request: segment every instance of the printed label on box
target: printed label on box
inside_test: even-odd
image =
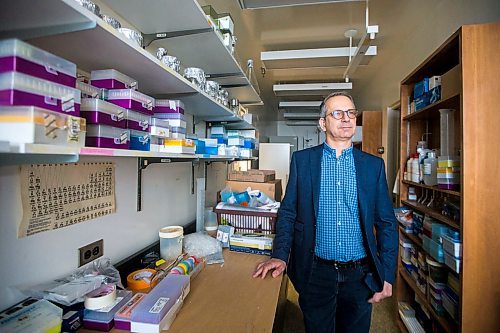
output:
[[[170,299],[171,298],[164,297],[160,297],[157,301],[149,311],[151,313],[160,313],[163,308],[168,302]]]

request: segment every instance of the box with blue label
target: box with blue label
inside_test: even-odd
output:
[[[150,136],[149,132],[140,131],[134,130],[130,130],[130,149],[133,150],[150,151]]]
[[[441,100],[441,87],[440,85],[433,88],[427,93],[429,97],[429,103],[432,104],[437,102]]]
[[[232,251],[258,254],[271,255],[274,236],[267,234],[261,234],[253,233],[251,234],[235,234],[230,237],[229,242],[229,249]]]
[[[415,104],[415,111],[421,110],[422,109],[429,105],[429,95],[427,94],[425,94],[420,96],[414,100]]]
[[[428,78],[424,78],[423,80],[416,83],[415,82],[413,93],[414,100],[421,96],[425,95],[429,90],[429,80]]]
[[[244,138],[244,143],[243,148],[245,148],[254,149],[255,147],[255,139],[249,138]]]

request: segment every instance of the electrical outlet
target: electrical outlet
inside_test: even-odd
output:
[[[86,245],[80,248],[79,249],[79,267],[80,267],[102,256],[103,254],[103,238],[92,243]]]

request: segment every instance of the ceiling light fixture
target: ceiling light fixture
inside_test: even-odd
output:
[[[320,4],[329,3],[354,2],[365,1],[363,0],[238,0],[239,4],[242,9],[253,9],[274,8],[295,6],[306,5]]]
[[[312,109],[316,109],[321,105],[322,101],[280,101],[279,103],[279,107],[282,108],[288,109],[289,108]]]
[[[314,83],[292,84],[279,84],[273,85],[273,90],[276,96],[325,96],[329,93],[334,90],[348,90],[352,89],[352,83],[348,82],[342,82],[338,83]]]
[[[310,120],[312,119],[316,120],[319,119],[319,113],[311,113],[313,112],[307,113],[287,112],[283,113],[283,115],[284,119],[306,119]]]

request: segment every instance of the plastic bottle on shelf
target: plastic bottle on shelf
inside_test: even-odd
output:
[[[423,178],[424,184],[428,185],[429,186],[434,186],[438,184],[437,179],[437,161],[436,154],[433,150],[427,153],[427,158],[424,159],[423,164]]]
[[[421,182],[420,181],[420,167],[418,154],[412,154],[411,171],[412,169],[411,177],[411,181],[417,183]]]

